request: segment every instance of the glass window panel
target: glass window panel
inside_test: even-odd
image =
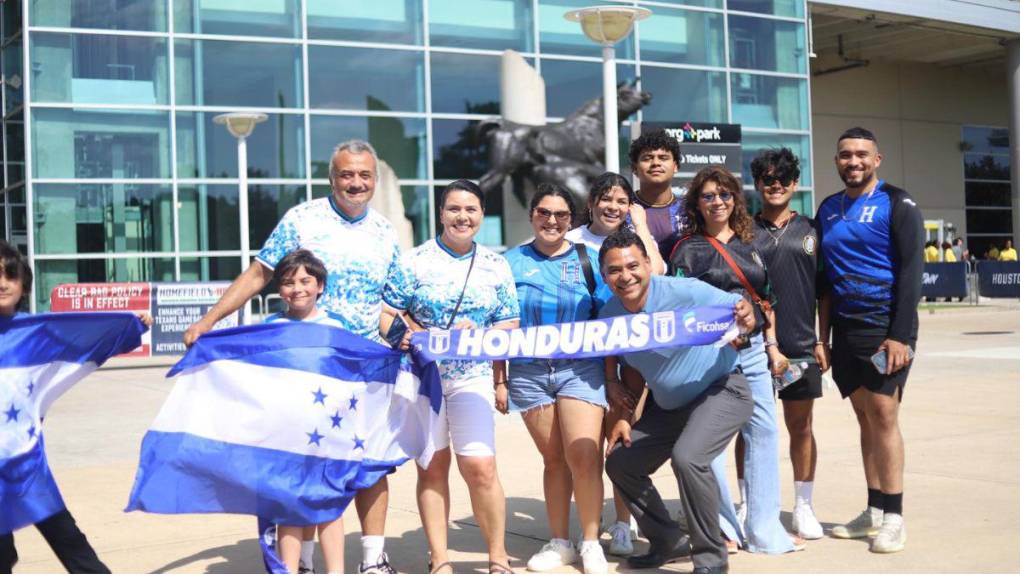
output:
[[[177,175],[181,178],[238,178],[237,141],[227,130],[225,126],[214,124],[212,119],[219,114],[212,112],[177,112]],[[305,146],[303,117],[295,114],[268,114],[268,119],[257,126],[247,140],[248,176],[252,178],[301,178],[305,176]]]
[[[641,70],[641,88],[652,95],[651,103],[642,110],[644,121],[666,121],[723,122],[727,120],[727,111],[725,77],[724,73],[643,66]]]
[[[500,71],[501,61],[499,56],[455,54],[431,52],[432,104],[433,112],[446,113],[470,113],[499,115],[500,111]]]
[[[8,187],[24,180],[24,128],[22,120],[22,116],[20,113],[5,122],[6,142],[5,140],[7,177],[6,184]]]
[[[805,2],[802,0],[728,0],[727,6],[730,11],[742,11],[790,17],[803,17],[804,13],[803,9]]]
[[[33,189],[34,223],[35,252],[45,254],[114,253],[173,251],[173,205],[171,189],[168,185],[121,183],[96,185],[80,184],[36,184]]]
[[[180,257],[181,281],[232,281],[240,274],[241,270],[240,258],[236,256],[229,256],[225,257]]]
[[[732,73],[731,78],[732,84],[731,93],[733,101],[733,122],[750,127],[778,129],[808,129],[808,108],[807,81],[802,79],[765,76],[743,73]]]
[[[413,231],[413,241],[416,246],[425,242],[433,236],[435,228],[430,225],[429,216],[429,186],[401,186],[401,192],[405,215],[411,223]]]
[[[222,251],[239,249],[240,243],[239,238],[240,228],[239,224],[238,185],[180,184],[178,188],[178,199],[179,243],[181,251]]]
[[[24,77],[22,73],[23,62],[22,55],[22,41],[17,41],[3,47],[3,62],[6,79],[3,83],[5,99],[4,116],[23,104],[23,91]],[[4,5],[10,4],[5,2]]]
[[[170,143],[168,113],[160,111],[86,110],[36,108],[32,115],[32,173],[38,178],[167,178],[171,176],[169,147]]]
[[[159,38],[33,32],[31,36],[31,52],[33,75],[32,94],[35,101],[116,104],[167,104],[168,98],[167,41]]]
[[[326,46],[308,46],[309,70],[323,70],[309,75],[309,97],[310,107],[355,110],[424,112],[424,52],[416,51],[350,48]],[[337,69],[337,62],[342,62],[342,72]]]
[[[1009,154],[1009,130],[1006,128],[963,126],[963,139],[965,146],[965,151],[975,153],[994,153]]]
[[[433,142],[434,176],[438,179],[456,179],[460,178],[479,179],[489,168],[488,146],[487,142],[478,142],[475,133],[479,120],[445,120],[435,119],[433,123]]]
[[[806,73],[807,65],[806,39],[803,24],[792,22],[750,17],[729,15],[730,64],[735,68],[753,69],[792,73]]]
[[[806,135],[749,133],[745,131],[742,135],[742,173],[746,175],[746,183],[753,184],[750,178],[750,164],[762,149],[786,147],[790,149],[799,160],[801,172],[800,181],[800,187],[812,186],[810,137]]]
[[[47,312],[50,308],[50,296],[53,289],[62,284],[71,283],[144,282],[174,282],[174,259],[167,257],[144,258],[140,257],[129,258],[46,260],[35,260],[37,312]]]
[[[602,96],[602,64],[595,62],[583,62],[559,60],[542,60],[542,73],[546,87],[547,117],[566,117],[589,101]],[[631,65],[617,65],[617,76],[618,82],[633,81],[636,77],[635,68]]]
[[[122,30],[167,31],[166,0],[33,0],[29,3],[32,26],[88,28],[96,28]],[[4,2],[10,4],[19,2]]]
[[[304,185],[281,185],[249,184],[249,244],[252,250],[260,249],[276,225],[288,209],[305,201],[306,193]]]
[[[0,10],[2,10],[3,26],[2,35],[4,39],[10,38],[20,31],[23,16],[22,9],[22,2],[18,1],[4,2],[0,3]]]
[[[657,0],[657,3],[662,4],[683,5],[701,7],[723,9],[723,0]]]
[[[965,201],[967,206],[994,207],[1012,207],[1011,186],[1009,182],[998,183],[986,182],[967,181],[965,184]]]
[[[651,17],[638,24],[639,28],[642,61],[659,61],[672,63],[715,66],[724,66],[724,47],[720,40],[724,35],[722,14],[669,9],[656,7]]]
[[[566,20],[563,15],[570,10],[591,6],[591,0],[540,0],[538,10],[540,48],[542,53],[601,57],[601,47],[587,38],[582,31],[580,24]],[[615,46],[617,58],[634,59],[634,35],[630,34]]]
[[[533,51],[533,33],[532,0],[473,0],[469,3],[458,0],[429,0],[430,37],[432,46],[446,46],[498,50],[511,49],[523,52]]]
[[[1013,232],[1012,217],[1012,210],[1008,209],[966,209],[966,220],[968,233],[996,233],[1009,234]]]
[[[423,41],[423,31],[422,0],[373,0],[369,2],[339,2],[335,0],[307,0],[307,26],[309,38],[351,41],[378,42],[421,45]]]
[[[327,178],[329,162],[335,147],[343,141],[354,138],[366,140],[374,146],[380,158],[388,164],[401,179],[423,179],[427,178],[425,153],[427,144],[425,120],[419,118],[325,116],[312,116],[310,120],[311,132],[311,154],[312,178]]]
[[[174,0],[174,23],[176,32],[209,34],[296,37],[300,37],[300,2],[288,0]]]
[[[981,259],[987,259],[986,254],[993,245],[1000,250],[1004,247],[1005,240],[1013,240],[1013,235],[983,236],[978,236],[968,233],[966,242],[966,246],[972,256]]]
[[[1009,181],[1010,177],[1010,167],[1009,156],[999,155],[984,155],[967,153],[964,157],[965,166],[965,177],[973,179],[985,179]]]
[[[177,40],[175,46],[175,79],[177,103],[183,105],[274,107],[301,107],[303,102],[301,83],[302,73],[301,47],[295,45],[211,40]]]

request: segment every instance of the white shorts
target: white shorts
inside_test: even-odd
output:
[[[494,404],[495,392],[491,375],[449,383],[443,380],[444,402],[440,425],[435,438],[435,448],[439,450],[452,446],[453,453],[463,456],[495,456],[495,409]]]

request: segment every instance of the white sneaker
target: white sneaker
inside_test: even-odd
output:
[[[554,569],[563,566],[575,563],[578,558],[575,548],[572,542],[568,541],[562,541],[554,539],[543,546],[538,553],[534,554],[528,561],[527,566],[527,570],[533,572],[542,572]]]
[[[627,524],[617,522],[610,527],[607,532],[611,537],[609,548],[609,554],[617,556],[630,556],[634,551],[631,534],[631,530]]]
[[[907,536],[904,521],[902,515],[896,514],[885,514],[880,528],[870,547],[871,552],[878,553],[892,553],[902,551],[905,547]]]
[[[742,529],[746,525],[747,512],[747,507],[745,501],[737,504],[735,508],[737,520]]]
[[[822,538],[824,535],[823,529],[821,525],[814,514],[813,509],[809,504],[798,504],[794,509],[792,516],[792,527],[795,533],[807,540],[814,540]]]
[[[582,562],[584,574],[607,574],[608,570],[608,564],[600,544],[596,540],[586,544],[582,542],[580,554]]]
[[[883,512],[877,509],[873,510],[869,507],[863,511],[855,518],[846,524],[834,526],[831,532],[832,536],[836,538],[849,539],[862,538],[876,535],[880,527],[883,523]]]

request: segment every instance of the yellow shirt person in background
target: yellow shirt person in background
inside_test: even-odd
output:
[[[1018,261],[1018,254],[1015,248],[1014,248],[1011,240],[1006,240],[1004,248],[999,252],[998,259],[1000,261]]]
[[[942,245],[942,250],[944,258],[944,262],[956,262],[958,261],[950,243],[945,241]]]
[[[939,250],[937,247],[935,242],[931,241],[927,243],[924,251],[925,255],[925,262],[939,262]]]

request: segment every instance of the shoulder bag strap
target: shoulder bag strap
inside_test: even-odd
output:
[[[596,315],[595,292],[597,286],[592,266],[588,254],[586,246],[580,243],[574,244],[576,250],[589,295],[591,299],[591,304],[590,319],[594,319]]]
[[[771,311],[771,305],[769,301],[762,299],[751,285],[749,281],[723,245],[719,241],[712,237],[705,235],[707,240],[723,258],[734,273],[742,285],[751,297],[754,303],[760,307],[765,312]]]
[[[475,245],[472,254],[467,273],[462,290],[446,327],[446,330],[450,330],[453,324],[463,300],[471,273],[477,252],[479,246]]]

